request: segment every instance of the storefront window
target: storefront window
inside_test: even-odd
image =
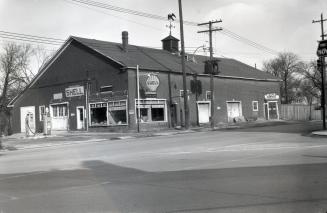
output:
[[[138,113],[138,108],[140,108],[140,122],[159,122],[166,121],[166,100],[154,99],[149,100],[145,99],[146,100],[136,100],[136,113]]]
[[[141,108],[140,111],[140,121],[143,122],[148,122],[149,120],[149,112],[148,114],[149,109],[145,108]]]
[[[109,102],[108,105],[108,113],[109,125],[126,125],[127,123],[127,101],[125,100],[120,100],[122,101],[117,101]]]
[[[90,104],[90,112],[91,122],[91,126],[106,126],[107,124],[107,103],[94,103]]]
[[[164,121],[164,108],[152,108],[151,111],[152,121]]]
[[[61,104],[57,105],[53,105],[51,106],[52,108],[52,116],[55,117],[66,117],[68,115],[67,108],[67,104]]]

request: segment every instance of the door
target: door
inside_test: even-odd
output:
[[[26,131],[25,126],[25,121],[27,114],[29,114],[30,122],[30,128],[34,128],[35,130],[35,106],[28,106],[24,107],[20,107],[20,114],[21,128],[21,132],[25,132]]]
[[[76,106],[76,111],[77,125],[77,129],[79,130],[84,129],[84,117],[85,119],[84,112],[84,106],[78,106],[77,108]]]
[[[265,119],[268,120],[269,120],[268,109],[268,104],[266,103],[264,103],[264,111]]]
[[[171,105],[171,109],[170,107],[171,113],[171,123],[172,127],[176,127],[177,125],[177,105],[178,104],[174,103],[172,104]]]
[[[269,119],[278,119],[278,107],[277,102],[268,102],[268,107]]]
[[[228,120],[229,122],[233,122],[234,120],[234,118],[242,116],[241,107],[241,103],[239,102],[227,102],[227,108]]]
[[[198,110],[199,122],[200,124],[209,123],[210,109],[210,104],[208,103],[199,103],[198,101]]]
[[[67,103],[63,103],[61,104],[54,104],[49,107],[51,108],[50,112],[52,124],[52,129],[55,130],[68,130],[68,105]]]

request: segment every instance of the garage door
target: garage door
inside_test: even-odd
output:
[[[52,125],[52,129],[55,130],[68,130],[68,105],[66,104],[56,104],[50,106],[50,112]]]
[[[228,120],[230,122],[232,122],[235,117],[237,117],[242,116],[241,105],[241,103],[239,102],[227,102],[227,106]]]

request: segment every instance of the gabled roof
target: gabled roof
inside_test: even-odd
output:
[[[139,65],[141,69],[147,69],[163,71],[168,71],[181,73],[181,60],[179,54],[173,54],[165,50],[144,47],[132,45],[127,45],[127,51],[123,51],[121,43],[117,43],[77,37],[72,37],[72,38],[99,53],[127,67],[135,67]],[[220,72],[219,76],[226,77],[244,78],[262,80],[268,80],[279,81],[279,79],[270,74],[254,68],[234,59],[224,58],[215,58],[219,60],[219,68]],[[186,72],[191,73],[204,74],[204,62],[210,58],[205,56],[195,55],[196,63],[190,60],[186,61]],[[191,59],[194,55],[190,55]]]
[[[180,40],[171,35],[170,35],[161,40],[162,41],[173,40],[178,41]]]
[[[122,45],[119,43],[90,39],[72,36],[71,35],[56,53],[47,63],[33,79],[27,87],[8,104],[8,107],[11,107],[25,91],[29,88],[45,73],[47,69],[61,54],[70,44],[74,40],[113,61],[123,67],[134,68],[139,65],[140,69],[147,69],[157,71],[163,71],[181,73],[181,57],[177,54],[173,54],[165,50],[144,47],[132,45],[127,45],[127,51],[124,51]],[[281,80],[268,73],[259,70],[234,59],[224,58],[215,58],[219,60],[219,68],[220,72],[218,76],[230,78],[238,78],[256,80],[275,81],[279,81]],[[204,62],[209,59],[207,56],[194,55],[196,62],[190,61],[191,60],[186,61],[186,72],[192,74],[204,74]],[[164,39],[170,39],[169,36]],[[193,58],[193,55],[189,56]]]

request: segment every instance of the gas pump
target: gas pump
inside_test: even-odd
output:
[[[25,129],[26,137],[33,136],[35,135],[35,125],[34,118],[35,120],[33,113],[29,112],[26,114],[25,121]]]
[[[51,119],[49,111],[49,108],[46,108],[45,113],[44,115],[43,113],[43,134],[46,135],[51,135],[51,127],[52,129]]]

